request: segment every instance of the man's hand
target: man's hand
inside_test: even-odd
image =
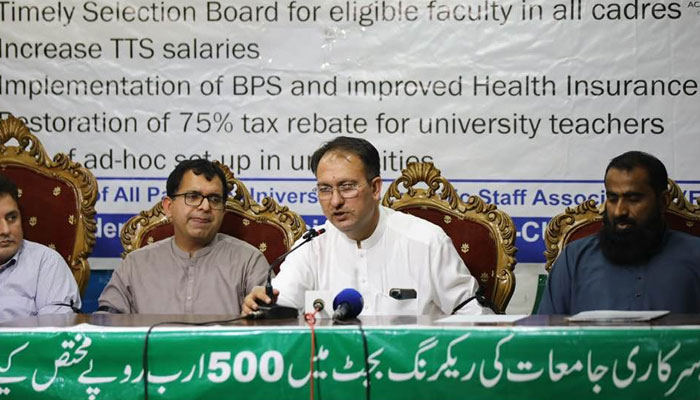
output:
[[[277,289],[273,289],[274,299],[269,297],[266,293],[265,287],[261,286],[256,286],[245,298],[243,302],[242,309],[242,315],[246,316],[259,310],[258,300],[259,301],[265,304],[271,304],[275,302],[279,292]]]

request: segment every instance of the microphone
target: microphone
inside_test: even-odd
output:
[[[297,308],[281,306],[276,304],[267,304],[258,300],[259,310],[250,314],[250,318],[257,319],[280,319],[295,318],[299,315]],[[322,228],[317,230],[310,228],[302,237],[303,241],[296,246],[281,255],[272,262],[269,269],[265,288],[267,296],[274,299],[273,288],[271,282],[273,270],[285,260],[288,255],[296,250],[316,237],[324,233],[325,229]]]
[[[325,303],[323,299],[318,298],[313,301],[313,308],[318,312],[319,312],[323,311],[325,307]]]
[[[357,290],[349,288],[344,289],[334,298],[333,305],[334,312],[333,316],[333,320],[341,321],[356,318],[362,311],[364,303],[362,295]]]
[[[323,228],[318,229],[320,230],[316,230],[312,228],[311,227],[308,231],[303,234],[302,239],[306,239],[306,241],[308,241],[324,233],[325,233],[325,229]],[[296,249],[296,248],[290,250],[290,251],[283,255],[284,257]],[[304,243],[300,243],[300,245],[296,246],[297,248],[303,244],[306,242],[302,242]]]

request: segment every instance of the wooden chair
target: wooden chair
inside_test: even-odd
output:
[[[51,160],[39,140],[31,133],[21,120],[11,116],[7,119],[0,121],[0,172],[15,182],[19,190],[24,238],[49,246],[59,252],[64,258],[71,269],[81,291],[83,293],[89,279],[90,269],[87,259],[95,243],[96,225],[96,215],[95,206],[98,191],[96,179],[90,171],[70,159],[66,154],[58,153]]]
[[[441,227],[452,240],[455,247],[472,274],[483,288],[485,296],[493,302],[499,312],[504,312],[515,288],[515,277],[513,271],[515,264],[515,227],[510,217],[494,205],[487,204],[478,196],[470,196],[465,203],[448,180],[441,176],[440,170],[431,163],[410,163],[402,173],[390,186],[384,196],[382,205],[423,218]],[[422,182],[427,188],[418,187]]]
[[[545,269],[549,272],[560,253],[567,244],[579,239],[598,233],[603,224],[604,204],[599,205],[593,200],[589,200],[575,207],[568,207],[565,212],[552,218],[548,224],[545,234],[545,254],[546,260]],[[669,189],[671,196],[671,201],[666,212],[666,221],[671,229],[682,231],[700,237],[700,203],[696,205],[691,204],[684,196],[681,188],[673,180],[669,179]]]
[[[265,256],[269,263],[292,247],[296,240],[300,238],[306,230],[306,226],[302,218],[285,206],[280,206],[274,199],[267,197],[262,200],[262,204],[256,203],[243,183],[234,177],[231,171],[224,165],[216,162],[226,175],[228,188],[232,193],[227,200],[224,218],[219,231],[245,241],[258,248]],[[171,221],[166,217],[160,201],[149,210],[144,211],[128,220],[121,230],[120,237],[124,250],[122,257],[134,250],[159,240],[172,236],[174,232]],[[275,273],[279,272],[277,267]]]

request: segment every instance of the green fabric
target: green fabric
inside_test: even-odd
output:
[[[375,399],[604,399],[700,399],[700,328],[626,327],[615,328],[573,327],[552,328],[518,327],[468,328],[445,325],[410,329],[365,327],[370,356],[371,396]],[[245,328],[189,329],[165,330],[158,328],[149,339],[150,399],[309,399],[310,332],[305,329],[274,328],[270,329]],[[142,361],[144,334],[142,330],[89,332],[70,331],[0,332],[0,388],[3,399],[75,399],[98,400],[143,398]],[[315,399],[360,399],[365,397],[362,333],[355,327],[317,328],[316,332]]]

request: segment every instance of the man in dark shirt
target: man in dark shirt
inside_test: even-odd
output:
[[[539,309],[537,314],[572,314],[589,310],[667,310],[678,313],[700,313],[700,238],[668,229],[664,217],[670,198],[665,167],[658,159],[644,152],[631,151],[614,158],[607,167],[605,177],[606,198],[603,228],[599,234],[575,241],[566,247],[553,266]]]

